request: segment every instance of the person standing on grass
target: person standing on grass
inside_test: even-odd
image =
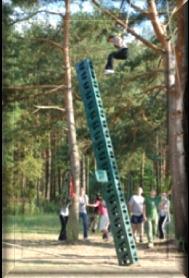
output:
[[[158,224],[159,238],[161,239],[165,239],[165,228],[166,224],[170,222],[170,202],[167,196],[167,193],[163,192],[161,195],[161,200],[159,206],[159,219]]]
[[[128,206],[129,204],[129,210],[131,214],[131,221],[133,233],[135,240],[136,242],[137,240],[137,235],[139,235],[139,242],[142,243],[143,241],[143,236],[144,216],[144,197],[142,196],[143,190],[140,186],[136,191],[136,194],[133,195],[129,201]]]
[[[108,240],[109,238],[109,227],[110,223],[109,219],[108,212],[105,201],[104,201],[102,197],[98,197],[100,198],[93,204],[88,204],[89,208],[90,207],[98,208],[98,213],[100,217],[99,222],[99,229],[102,233],[102,237],[104,240]]]
[[[59,240],[61,241],[65,241],[67,238],[67,234],[66,229],[69,216],[69,207],[71,203],[70,199],[68,198],[64,198],[61,202],[61,207],[59,215],[61,226],[61,230],[59,236]]]
[[[85,194],[85,189],[83,188],[80,189],[79,204],[79,214],[81,221],[82,219],[83,229],[83,238],[86,239],[88,238],[88,216],[87,211],[88,201],[88,197],[86,193]]]
[[[152,189],[150,193],[150,196],[145,198],[144,205],[144,217],[147,222],[147,233],[148,243],[148,247],[151,248],[154,246],[154,240],[155,236],[157,236],[158,218],[158,209],[160,201],[160,197],[157,196],[157,194],[156,190]]]

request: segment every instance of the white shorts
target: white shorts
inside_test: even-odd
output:
[[[99,229],[100,231],[105,230],[107,230],[109,225],[109,219],[108,215],[102,215],[100,216]]]

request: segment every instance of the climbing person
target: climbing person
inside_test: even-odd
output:
[[[148,247],[151,248],[154,246],[154,240],[155,236],[157,236],[158,215],[158,209],[160,201],[160,198],[157,194],[156,190],[152,189],[150,193],[150,196],[145,198],[144,205],[144,217],[147,222],[147,233],[148,243]]]
[[[63,198],[61,201],[61,207],[59,215],[61,226],[61,230],[59,236],[59,240],[61,241],[65,241],[67,239],[67,235],[66,228],[69,216],[69,207],[71,204],[71,202],[69,198]]]
[[[96,203],[92,204],[88,204],[89,207],[98,207],[98,213],[100,217],[99,222],[99,229],[102,233],[102,237],[104,240],[108,240],[109,238],[109,227],[110,223],[109,219],[108,212],[106,205],[106,203],[101,196],[99,199]]]
[[[170,221],[170,202],[169,200],[166,192],[164,192],[161,194],[161,198],[159,206],[159,217],[158,226],[159,238],[161,239],[165,239],[165,234],[166,234],[165,230],[166,224],[168,224]]]
[[[92,218],[90,224],[90,228],[93,233],[95,233],[98,227],[99,219],[99,215],[98,211],[100,203],[101,196],[98,192],[98,194],[96,194],[96,196],[94,204],[96,204],[96,207],[95,205],[94,210]]]
[[[144,221],[144,197],[142,196],[143,192],[143,189],[140,187],[138,187],[135,193],[130,199],[128,203],[130,214],[131,212],[131,222],[133,233],[136,242],[137,240],[138,242],[137,236],[139,236],[139,242],[142,243],[143,241],[143,237],[144,231],[143,227]]]
[[[107,39],[108,42],[114,45],[114,47],[118,49],[119,50],[111,52],[108,56],[107,61],[105,68],[105,74],[110,74],[114,73],[113,66],[113,61],[114,59],[121,60],[126,60],[128,55],[128,48],[127,48],[125,40],[119,35],[109,35]]]
[[[81,221],[82,219],[83,229],[83,238],[86,239],[88,238],[88,216],[87,212],[88,198],[87,194],[85,193],[85,189],[83,188],[80,189],[79,204],[79,214]]]

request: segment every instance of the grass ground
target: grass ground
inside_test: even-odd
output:
[[[12,232],[13,230],[16,232],[33,233],[31,232],[46,233],[50,234],[52,233],[54,234],[59,232],[60,226],[58,215],[54,214],[56,213],[50,213],[52,214],[48,214],[28,215],[7,215],[4,220],[4,229],[3,229],[6,233],[8,232]]]
[[[139,263],[128,267],[122,267],[118,266],[113,240],[111,237],[109,242],[104,242],[101,238],[100,234],[90,234],[89,241],[83,241],[81,233],[79,240],[73,244],[63,243],[57,240],[60,227],[59,220],[57,216],[53,214],[43,215],[23,217],[19,216],[6,218],[6,228],[3,235],[3,277],[12,278],[27,278],[31,277],[38,278],[46,277],[56,278],[60,277],[71,278],[96,278],[100,277],[104,278],[113,277],[120,278],[125,277],[129,278],[142,277],[149,278],[147,277],[178,278],[185,277],[181,271],[183,263],[183,254],[178,252],[175,246],[174,240],[162,241],[156,240],[154,249],[148,249],[146,242],[137,246],[138,249]]]

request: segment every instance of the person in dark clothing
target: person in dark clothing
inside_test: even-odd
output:
[[[61,241],[65,241],[67,239],[67,235],[66,228],[69,216],[69,209],[70,203],[71,205],[70,199],[64,199],[63,201],[62,199],[62,204],[59,215],[61,226],[61,230],[59,236],[59,240]]]
[[[114,73],[113,66],[113,61],[114,59],[121,60],[126,60],[128,56],[128,49],[124,40],[121,36],[118,36],[110,35],[107,40],[109,42],[113,44],[118,50],[110,53],[108,56],[107,61],[105,68],[105,74],[110,74]]]

